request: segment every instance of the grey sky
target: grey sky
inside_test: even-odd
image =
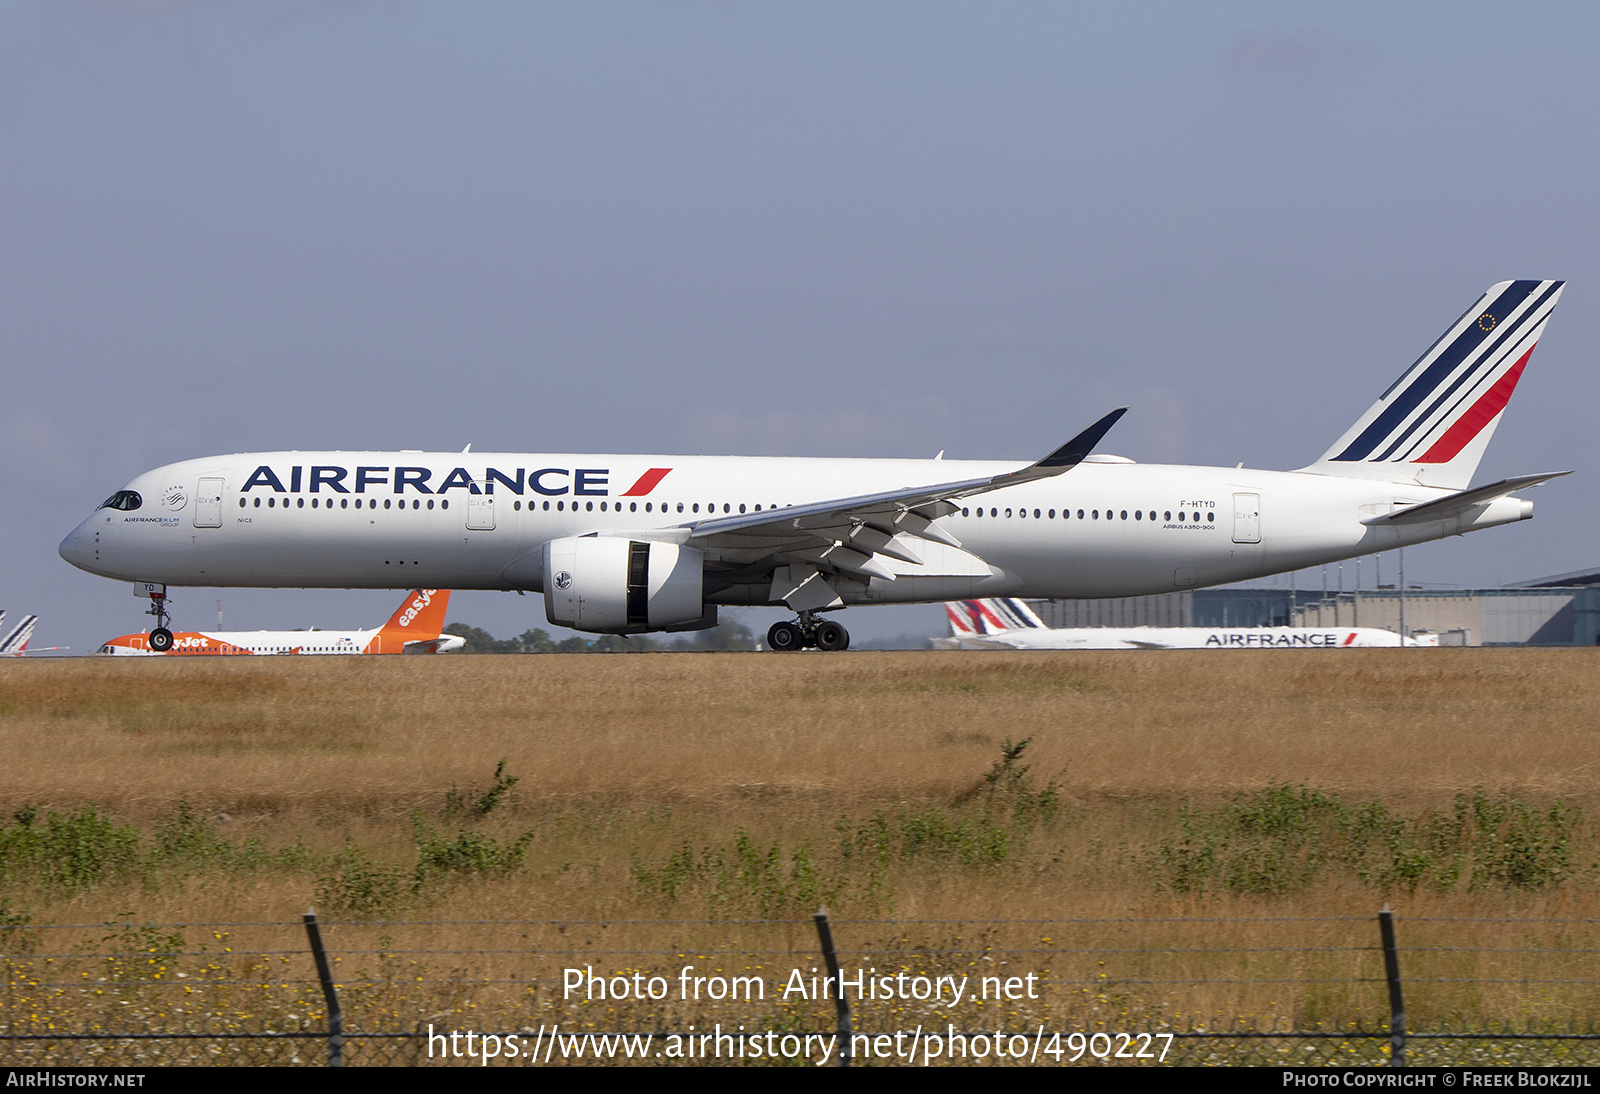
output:
[[[71,569],[55,545],[93,506],[135,474],[168,461],[232,450],[338,448],[921,456],[1032,458],[1117,404],[1134,406],[1103,447],[1139,460],[1297,467],[1315,458],[1484,288],[1507,277],[1571,280],[1478,476],[1575,468],[1581,473],[1534,492],[1536,520],[1412,551],[1413,580],[1493,583],[1599,564],[1590,429],[1597,384],[1583,348],[1597,314],[1595,9],[1574,4],[836,4],[232,3],[81,0],[0,5],[0,461],[0,607],[44,614],[35,644],[86,648],[145,623],[127,587]],[[220,594],[230,627],[377,625],[399,601],[392,593],[179,591],[176,625],[209,626]],[[538,599],[462,593],[450,614],[504,635],[545,624]],[[938,609],[855,609],[845,620],[858,636],[939,629]]]

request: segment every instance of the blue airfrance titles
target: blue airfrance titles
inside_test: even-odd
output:
[[[356,494],[381,493],[404,494],[408,488],[421,495],[445,495],[456,488],[474,495],[494,495],[497,485],[510,494],[521,496],[527,493],[552,497],[567,495],[609,497],[609,468],[516,468],[514,474],[489,466],[477,477],[464,467],[455,467],[434,484],[435,469],[429,467],[389,465],[377,466],[293,465],[282,476],[269,465],[259,465],[240,488],[245,495],[258,488],[280,494],[321,493]]]

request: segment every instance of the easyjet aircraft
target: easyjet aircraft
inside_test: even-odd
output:
[[[465,639],[441,633],[450,590],[414,589],[384,626],[376,630],[339,632],[333,631],[177,632],[159,646],[156,632],[124,635],[102,645],[98,652],[103,655],[191,655],[296,654],[308,655],[435,653],[462,648]]]
[[[279,452],[210,457],[172,464],[138,476],[74,529],[59,546],[64,559],[97,575],[149,584],[161,643],[170,586],[410,587],[415,584],[542,593],[550,623],[599,634],[696,629],[713,625],[720,605],[785,605],[798,615],[767,634],[772,649],[846,648],[845,628],[819,614],[848,606],[1013,596],[1049,598],[1118,597],[1240,581],[1528,519],[1533,505],[1512,494],[1565,472],[1527,475],[1472,488],[1469,481],[1563,289],[1559,280],[1498,283],[1468,309],[1321,457],[1295,472],[1143,464],[1090,452],[1124,411],[1116,410],[1038,462],[475,453]]]
[[[1415,646],[1438,646],[1438,635],[1403,638],[1395,632],[1374,628],[1342,627],[1262,627],[1258,628],[1144,627],[1048,628],[1026,604],[1015,598],[997,598],[946,604],[951,635],[933,640],[935,648],[972,650],[1093,649],[1242,649],[1349,648]]]

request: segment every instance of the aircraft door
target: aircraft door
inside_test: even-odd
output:
[[[193,521],[194,526],[200,528],[220,528],[222,524],[222,498],[224,478],[200,478],[196,494]]]
[[[1234,514],[1232,542],[1244,544],[1261,543],[1260,495],[1252,493],[1235,493],[1233,497]]]
[[[487,494],[474,494],[469,496],[467,522],[466,527],[470,530],[491,530],[495,529],[494,496]]]

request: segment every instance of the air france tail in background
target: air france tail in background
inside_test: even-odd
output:
[[[32,636],[39,618],[37,614],[25,615],[21,622],[0,640],[0,656],[22,656],[27,652],[26,647]],[[3,623],[5,613],[0,610],[0,623]]]

